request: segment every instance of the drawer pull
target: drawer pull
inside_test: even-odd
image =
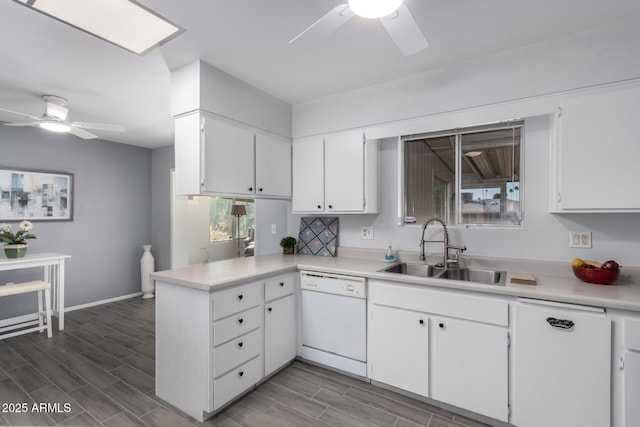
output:
[[[239,371],[238,374],[241,378],[244,374],[244,371]]]
[[[284,287],[284,282],[280,282],[279,285],[280,287]]]
[[[574,322],[570,320],[564,319],[557,319],[552,317],[548,317],[546,320],[549,324],[550,326],[555,328],[569,330],[573,328],[574,324]]]
[[[272,310],[272,307],[268,307],[267,310],[269,312],[273,311]]]
[[[239,294],[238,297],[239,300],[242,300],[243,298],[243,294]]]
[[[419,319],[419,323],[420,325],[424,325],[425,322],[424,319]]]
[[[239,348],[242,348],[243,346],[243,342],[241,341],[239,342],[237,343],[239,344],[237,344]]]
[[[242,324],[244,320],[242,319],[244,318],[239,318],[238,321],[239,324]]]
[[[442,323],[442,322],[438,324],[439,328],[444,329],[445,326],[444,323]]]

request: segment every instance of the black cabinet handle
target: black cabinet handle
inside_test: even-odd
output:
[[[242,300],[243,298],[243,294],[239,294],[238,297],[239,300]]]
[[[317,208],[320,209],[323,207],[321,205],[317,205]]]
[[[248,187],[248,191],[252,192],[253,191],[253,187]]]
[[[419,323],[420,325],[424,325],[425,322],[424,319],[419,319]]]
[[[546,320],[549,324],[550,326],[555,328],[569,330],[573,328],[574,324],[574,322],[570,320],[562,319],[557,319],[552,317],[548,317]]]
[[[243,322],[243,318],[239,318],[238,321],[239,324],[242,324]]]
[[[279,285],[281,287],[285,286],[284,285],[284,282],[280,282]]]
[[[272,307],[268,307],[267,310],[268,312],[272,312]]]
[[[259,192],[263,192],[263,188],[259,188],[258,190]]]
[[[239,371],[238,374],[241,378],[244,374],[244,371]]]
[[[239,342],[238,343],[238,347],[241,347],[239,348],[243,347],[243,342],[241,341]]]
[[[329,210],[330,209],[333,209],[333,206],[332,205],[328,205]]]
[[[440,323],[438,324],[439,328],[444,329],[444,325],[445,327],[444,323]]]

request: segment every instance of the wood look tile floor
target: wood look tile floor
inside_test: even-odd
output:
[[[54,337],[48,340],[45,333],[32,333],[0,341],[0,425],[15,426],[179,426],[272,427],[289,426],[300,427],[311,426],[476,427],[486,425],[430,405],[319,367],[296,361],[219,414],[203,423],[198,422],[155,396],[154,391],[155,358],[154,299],[135,298],[66,313],[66,331],[54,331]]]

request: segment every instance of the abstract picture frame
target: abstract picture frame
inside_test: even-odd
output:
[[[38,170],[30,170],[4,167],[0,167],[0,222],[15,222],[24,220],[35,221],[73,221],[73,196],[74,177],[73,173]]]

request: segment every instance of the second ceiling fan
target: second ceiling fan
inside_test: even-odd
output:
[[[403,0],[349,0],[349,2],[335,7],[289,42],[290,44],[299,41],[315,41],[329,35],[345,24],[355,15],[371,19],[379,18],[389,35],[403,55],[407,56],[412,55],[428,47],[428,43],[425,37],[408,8],[403,4]]]

